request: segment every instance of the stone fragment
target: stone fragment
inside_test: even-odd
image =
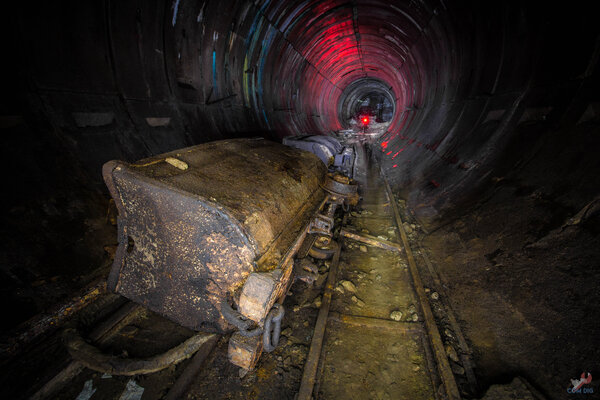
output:
[[[360,245],[359,249],[360,249],[361,252],[366,253],[368,251],[366,246],[364,245]]]
[[[281,335],[288,337],[292,334],[292,329],[289,327],[285,328],[285,329],[281,331]]]
[[[341,282],[340,280],[340,285],[347,291],[353,293],[357,292],[356,291],[356,286],[351,282],[347,280],[342,280]]]
[[[465,373],[465,372],[464,368],[457,364],[453,363],[452,362],[451,368],[454,374],[459,375],[464,375]]]
[[[397,310],[395,310],[390,313],[390,319],[391,319],[395,321],[401,321],[403,315],[401,311]]]
[[[439,298],[439,294],[437,292],[433,292],[432,294],[431,292],[431,299],[434,300],[438,300]]]
[[[318,309],[320,308],[322,303],[322,299],[321,296],[319,296],[315,298],[313,302],[314,307]]]
[[[446,345],[445,349],[449,359],[455,362],[459,362],[459,358],[457,353],[453,346],[449,345]]]

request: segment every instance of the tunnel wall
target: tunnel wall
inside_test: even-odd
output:
[[[463,199],[475,194],[494,174],[500,156],[515,137],[519,124],[544,123],[547,128],[575,124],[588,109],[594,119],[598,98],[593,89],[598,80],[598,29],[589,12],[550,5],[539,7],[534,3],[458,1],[449,2],[311,1],[138,1],[118,2],[106,0],[90,4],[68,1],[17,9],[14,14],[20,43],[17,49],[21,77],[36,107],[96,180],[102,163],[113,158],[132,160],[197,143],[231,137],[259,135],[275,139],[294,134],[329,134],[344,127],[337,113],[346,87],[359,79],[374,78],[385,82],[396,96],[396,112],[388,131],[379,142],[382,167],[424,223],[432,224]]]
[[[387,83],[394,94],[396,112],[387,132],[376,144],[373,151],[398,194],[405,198],[426,229],[435,229],[447,217],[468,211],[485,192],[512,173],[514,181],[527,172],[529,186],[549,185],[548,193],[560,195],[568,209],[578,210],[593,197],[598,186],[597,125],[600,114],[598,84],[599,32],[593,13],[585,8],[526,2],[438,1],[190,1],[105,1],[90,2],[70,1],[7,5],[2,17],[8,71],[3,75],[2,120],[4,160],[15,169],[5,180],[12,193],[5,200],[2,235],[4,280],[10,302],[17,286],[32,299],[31,310],[43,307],[47,299],[31,283],[60,286],[64,295],[87,281],[99,265],[108,265],[111,251],[101,248],[115,239],[105,224],[108,198],[100,176],[100,165],[111,159],[133,160],[210,140],[260,135],[276,140],[290,134],[329,134],[343,127],[336,113],[346,87],[359,79],[374,78]],[[69,284],[51,280],[65,274]]]
[[[568,180],[575,181],[598,182],[592,171],[598,171],[597,164],[581,152],[580,143],[590,143],[589,134],[576,135],[576,125],[597,122],[598,116],[593,110],[598,106],[598,82],[599,30],[586,14],[574,9],[556,8],[550,4],[539,8],[533,3],[498,2],[493,4],[478,2],[451,5],[437,8],[419,40],[413,47],[401,71],[410,95],[405,102],[405,106],[396,122],[380,140],[378,153],[383,168],[401,196],[407,199],[410,208],[426,229],[435,229],[447,217],[460,215],[480,200],[479,196],[510,172],[516,172],[540,155],[538,150],[550,141],[563,142],[555,157],[537,161],[546,163],[548,193],[556,192],[567,200],[570,207],[580,207],[594,197],[593,183],[584,190],[565,195],[559,176],[566,178],[564,159],[581,156],[580,161],[590,167],[585,174],[571,174]]]

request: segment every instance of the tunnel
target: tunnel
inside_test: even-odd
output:
[[[30,398],[67,364],[59,333],[66,324],[84,324],[83,309],[103,316],[105,284],[117,245],[116,209],[102,177],[102,166],[112,159],[131,163],[168,152],[217,141],[260,137],[273,142],[305,134],[333,137],[358,129],[355,118],[366,106],[376,127],[363,147],[368,172],[362,176],[367,189],[389,194],[377,198],[378,205],[399,210],[419,268],[426,277],[424,287],[462,398],[502,398],[502,390],[532,393],[530,398],[571,399],[578,379],[584,395],[600,391],[589,376],[599,376],[600,294],[600,70],[600,29],[591,3],[445,0],[274,0],[64,1],[4,5],[2,29],[4,64],[0,118],[5,177],[1,234],[2,362],[2,390],[5,398]],[[220,390],[196,382],[187,398],[295,398],[311,338],[279,361],[271,352],[256,372],[241,378],[216,355],[215,367],[201,378]],[[379,390],[385,371],[363,371],[372,376],[371,398],[395,398]],[[73,378],[58,398],[75,398],[88,378]],[[147,388],[145,398],[161,398],[160,393]],[[451,343],[467,344],[455,354]],[[313,326],[318,309],[307,317]],[[435,389],[431,398],[446,398]],[[228,174],[235,186],[236,172]]]

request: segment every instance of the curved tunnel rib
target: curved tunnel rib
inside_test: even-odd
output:
[[[483,177],[494,173],[496,156],[514,139],[514,128],[527,108],[546,109],[548,115],[524,116],[560,122],[567,111],[573,124],[592,101],[590,90],[574,90],[579,84],[588,87],[597,76],[591,20],[577,15],[580,24],[560,33],[560,44],[581,38],[571,62],[551,62],[554,30],[563,18],[558,9],[539,10],[528,4],[464,2],[439,2],[329,1],[196,2],[180,1],[139,5],[108,1],[94,9],[79,5],[49,6],[20,14],[23,36],[28,39],[28,71],[54,126],[71,137],[91,128],[103,133],[75,142],[93,172],[107,158],[135,159],[172,148],[224,137],[251,135],[266,130],[274,137],[298,134],[331,134],[346,126],[338,108],[347,87],[366,78],[382,80],[395,95],[395,115],[380,143],[381,160],[394,186],[404,189],[422,222],[434,226],[444,211],[481,186]],[[26,35],[26,25],[55,33],[47,37]],[[544,97],[560,81],[572,89]],[[101,125],[94,113],[108,117],[108,123]],[[46,69],[46,60],[55,60],[58,68]],[[100,145],[106,149],[102,154],[87,149]],[[69,32],[83,32],[76,38]]]
[[[428,233],[502,195],[511,208],[533,201],[538,212],[525,223],[513,218],[507,232],[527,231],[527,242],[514,244],[520,251],[570,224],[560,224],[595,200],[600,182],[597,135],[600,118],[600,31],[591,6],[572,6],[518,2],[485,2],[473,0],[288,0],[126,1],[105,0],[93,2],[69,1],[40,3],[33,8],[18,4],[6,5],[4,28],[9,71],[4,74],[2,109],[4,159],[10,167],[4,181],[11,191],[3,220],[8,302],[18,297],[13,292],[24,290],[27,299],[7,317],[8,325],[20,323],[46,307],[46,299],[31,285],[65,273],[69,278],[60,289],[63,298],[88,282],[74,275],[94,274],[109,257],[98,243],[110,243],[113,233],[105,225],[107,200],[100,174],[101,165],[110,159],[135,160],[208,141],[261,135],[274,140],[297,134],[331,135],[345,128],[361,97],[374,90],[395,104],[387,129],[370,148],[393,188]],[[478,214],[469,235],[481,236]],[[590,249],[583,261],[596,265]],[[494,258],[495,248],[484,256]]]

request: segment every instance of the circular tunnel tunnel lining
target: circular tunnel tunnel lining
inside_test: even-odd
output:
[[[362,78],[353,82],[345,88],[341,95],[337,106],[338,116],[341,125],[345,128],[351,127],[353,119],[362,111],[369,110],[375,118],[376,122],[385,123],[391,122],[395,111],[395,96],[391,87],[381,80],[372,78]]]

